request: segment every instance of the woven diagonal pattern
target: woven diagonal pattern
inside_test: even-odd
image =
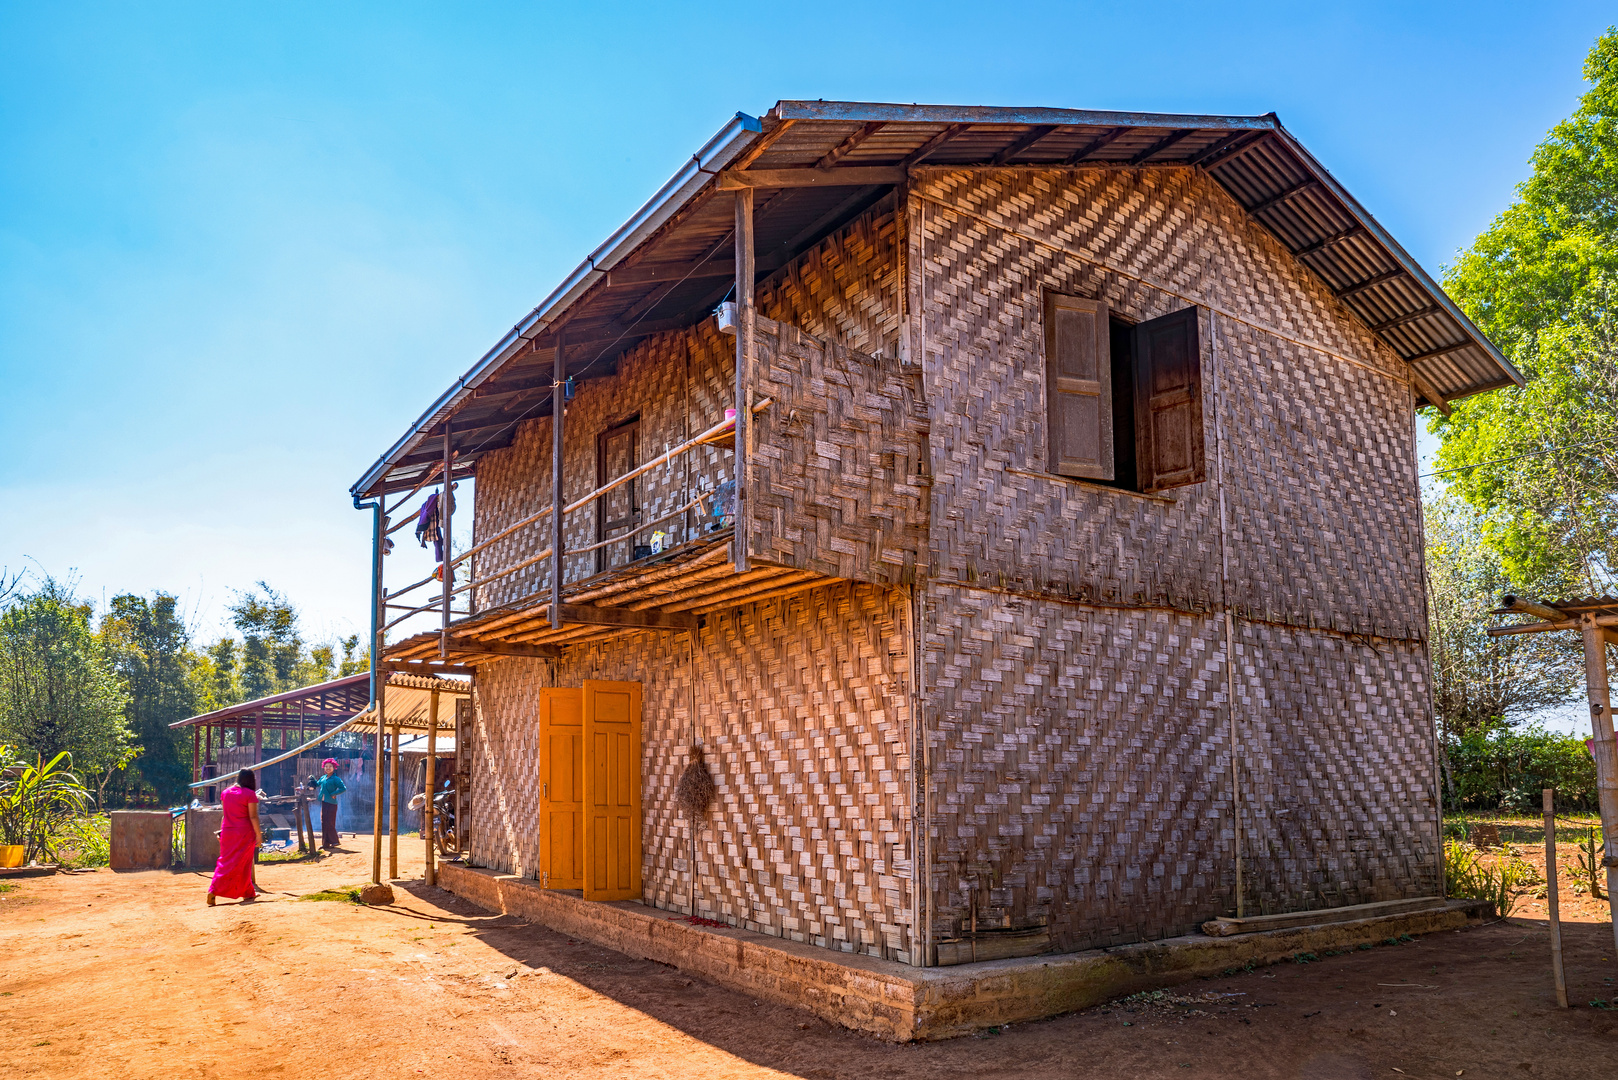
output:
[[[910,956],[907,658],[897,616],[901,597],[878,587],[845,584],[714,614],[698,635],[695,657],[697,729],[719,792],[698,848],[697,914],[798,941],[903,960]],[[673,798],[691,735],[692,660],[685,635],[641,633],[575,649],[555,664],[557,685],[577,686],[590,677],[643,683],[643,875],[648,903],[667,909],[688,910],[691,882],[689,827]],[[474,749],[473,861],[530,877],[539,870],[538,689],[551,683],[546,662],[515,659],[481,667]]]
[[[896,270],[896,220],[892,210],[868,212],[760,284],[754,302],[761,315],[802,328],[807,333],[867,353],[897,356],[900,321],[898,314]]]
[[[908,583],[926,568],[929,492],[924,470],[926,420],[919,375],[893,360],[867,355],[813,337],[792,326],[760,318],[757,342],[758,397],[772,399],[772,408],[760,416],[752,476],[750,552],[765,561],[845,579],[879,583]]]
[[[564,430],[564,495],[569,501],[587,494],[597,486],[597,437],[611,425],[639,415],[639,461],[649,459],[723,419],[734,398],[734,339],[719,333],[710,319],[689,330],[658,335],[623,355],[616,374],[584,382],[568,407]],[[474,529],[476,537],[489,536],[549,505],[551,494],[551,423],[548,416],[524,422],[511,446],[486,454],[478,463]],[[682,506],[698,491],[732,478],[732,450],[715,445],[698,448],[665,467],[651,471],[636,480],[641,519],[648,522]],[[526,560],[549,546],[550,524],[547,517],[473,557],[480,576]],[[551,566],[548,559],[477,589],[480,610],[547,591]],[[564,541],[569,549],[595,544],[597,507],[591,504],[567,516]],[[597,572],[595,553],[565,557],[565,581],[577,580]],[[661,526],[676,544],[694,536],[697,510],[688,513],[693,531],[679,518]],[[628,542],[610,547],[611,565],[622,565],[630,555]],[[649,531],[635,542],[649,543]]]
[[[1438,812],[1427,704],[1426,661],[1419,643],[1380,641],[1361,643],[1287,628],[1239,623],[1237,696],[1248,912],[1260,914],[1437,895],[1439,889]]]
[[[924,258],[921,288],[934,459],[934,572],[943,579],[1013,587],[1092,601],[1205,610],[1219,603],[1218,494],[1212,482],[1168,491],[1172,505],[1040,476],[1046,469],[1041,307],[1045,289],[1104,299],[1122,318],[1143,321],[1188,306],[1182,298],[1011,232],[1043,237],[1179,293],[1202,297],[1242,317],[1398,374],[1397,362],[1265,233],[1252,226],[1218,186],[1189,170],[1109,173],[971,172],[935,174],[918,186],[919,193],[971,211],[978,218],[915,199]],[[1214,475],[1214,379],[1208,351],[1215,334],[1230,382],[1224,414],[1229,513],[1245,530],[1232,536],[1233,604],[1261,618],[1361,633],[1420,638],[1423,626],[1409,391],[1399,375],[1387,377],[1222,317],[1215,329],[1203,310],[1204,398],[1210,478]]]
[[[936,718],[932,726],[935,937],[964,930],[975,906],[979,927],[1049,924],[1059,948],[1078,949],[1190,933],[1208,917],[1234,911],[1235,861],[1223,619],[1167,612],[1107,611],[938,585],[933,593],[924,657]],[[1299,910],[1435,894],[1438,863],[1431,749],[1424,730],[1425,664],[1418,643],[1353,644],[1338,636],[1244,623],[1238,645],[1237,709],[1247,911],[1254,913]]]

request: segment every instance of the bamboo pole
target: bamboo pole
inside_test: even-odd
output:
[[[551,558],[552,564],[551,581],[550,620],[552,629],[562,629],[563,544],[563,518],[564,472],[563,468],[566,366],[565,355],[565,331],[559,330],[556,337],[553,372],[552,407],[552,471]]]
[[[748,547],[744,516],[750,508],[749,470],[752,394],[752,360],[754,329],[755,244],[754,239],[754,193],[752,188],[742,188],[735,193],[735,283],[737,318],[735,390],[736,429],[733,460],[735,491],[735,530],[732,542],[734,564],[738,574],[748,570]]]
[[[400,727],[396,722],[391,729],[391,750],[389,764],[389,876],[390,880],[398,880],[398,840],[400,816],[399,797]]]
[[[430,694],[424,790],[426,795],[422,818],[422,830],[425,846],[424,879],[428,887],[437,884],[434,860],[435,808],[435,766],[436,736],[439,707],[439,691],[435,690]]]
[[[1556,854],[1555,819],[1553,804],[1554,789],[1544,789],[1542,793],[1545,830],[1546,874],[1549,915],[1549,925],[1553,975],[1559,1008],[1569,1008],[1564,972],[1559,916],[1559,905]]]
[[[377,713],[376,718],[377,725],[374,786],[375,790],[373,824],[372,883],[381,884],[381,868],[382,848],[381,841],[383,820],[382,809],[383,788],[382,769],[385,722],[385,697],[386,677],[377,679],[375,692]],[[380,650],[382,639],[380,631],[374,647]],[[379,656],[379,651],[372,656]]]
[[[452,528],[454,493],[451,478],[452,445],[451,418],[447,416],[444,422],[443,457],[444,487],[439,506],[441,521],[443,556],[439,566],[442,571],[440,653],[441,658],[447,658],[449,654],[451,609],[453,585]],[[381,759],[379,755],[378,764],[380,768]]]
[[[1605,843],[1605,865],[1610,916],[1616,946],[1618,946],[1618,900],[1613,896],[1618,887],[1618,745],[1615,741],[1609,688],[1605,638],[1597,618],[1587,614],[1582,621],[1587,687],[1594,739],[1592,745],[1598,784],[1598,802]]]

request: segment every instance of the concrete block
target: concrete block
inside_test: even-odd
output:
[[[113,870],[155,869],[168,869],[173,863],[172,820],[168,811],[123,811],[111,811],[110,865]]]

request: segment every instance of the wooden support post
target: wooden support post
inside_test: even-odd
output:
[[[194,784],[201,779],[200,767],[201,763],[200,739],[201,733],[199,727],[193,726],[193,771],[191,779]]]
[[[442,575],[441,590],[442,605],[441,618],[440,657],[447,657],[449,649],[451,608],[453,592],[453,579],[452,526],[454,495],[452,479],[452,454],[451,417],[446,417],[444,424],[443,453],[443,468],[444,480],[443,495],[439,502],[443,555],[440,567]]]
[[[389,879],[395,881],[398,877],[398,840],[400,816],[399,795],[400,729],[396,722],[391,728],[391,750],[389,764]]]
[[[1598,789],[1598,803],[1605,841],[1605,864],[1608,897],[1615,947],[1618,947],[1618,900],[1613,896],[1618,887],[1618,745],[1615,741],[1609,688],[1605,638],[1594,616],[1586,614],[1582,620],[1587,687],[1594,739],[1593,743]]]
[[[424,881],[428,886],[436,885],[436,874],[434,860],[435,818],[435,766],[436,736],[439,708],[439,692],[435,690],[430,693],[424,789],[426,795],[422,818],[422,832],[425,844]]]
[[[755,330],[754,293],[755,262],[754,221],[754,192],[752,188],[741,188],[735,194],[735,290],[737,311],[734,456],[735,484],[735,529],[732,542],[735,571],[742,574],[748,572],[748,537],[745,521],[750,506],[749,475],[749,456],[752,425],[752,360]]]
[[[558,331],[555,345],[552,398],[553,411],[552,436],[552,508],[550,517],[552,558],[550,620],[553,629],[562,629],[562,602],[564,534],[563,521],[564,490],[563,475],[566,364],[565,355],[565,331]]]
[[[381,884],[381,876],[383,809],[383,784],[381,764],[383,760],[385,721],[385,697],[386,677],[376,680],[376,721],[377,725],[374,788],[373,848],[371,882]],[[379,650],[383,640],[379,631],[375,645]]]
[[[1544,789],[1542,794],[1545,829],[1546,875],[1549,912],[1549,924],[1553,974],[1559,1008],[1569,1008],[1564,973],[1560,931],[1554,809],[1554,789]]]

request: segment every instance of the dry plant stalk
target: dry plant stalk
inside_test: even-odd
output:
[[[696,822],[706,815],[717,793],[717,789],[706,765],[702,747],[693,744],[689,749],[689,761],[676,787],[675,795],[677,804],[691,822]]]

